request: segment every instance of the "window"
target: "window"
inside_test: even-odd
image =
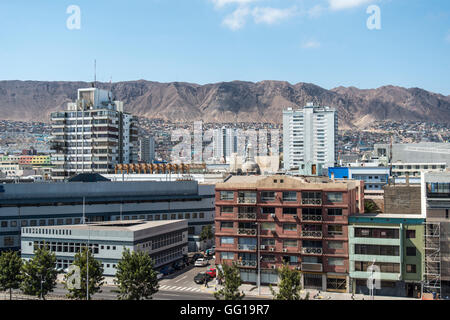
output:
[[[14,237],[9,236],[5,236],[4,239],[4,246],[6,247],[10,247],[14,246]]]
[[[343,196],[341,192],[329,192],[326,194],[329,202],[337,202],[339,203],[343,201]]]
[[[400,271],[400,264],[396,263],[378,263],[378,262],[374,264],[380,268],[380,272],[391,273],[399,273]],[[355,261],[355,271],[367,271],[367,270],[372,264],[372,262],[364,261]]]
[[[414,264],[407,264],[406,267],[406,272],[409,273],[416,273],[416,265]]]
[[[289,214],[296,215],[297,213],[297,208],[283,208],[283,214]]]
[[[370,238],[381,238],[398,239],[399,237],[399,229],[392,229],[372,228],[355,228],[355,237]]]
[[[204,212],[200,212],[199,214],[199,218],[202,219],[205,217]]]
[[[327,212],[329,216],[342,216],[342,208],[329,208]]]
[[[195,227],[193,226],[189,227],[188,228],[188,234],[191,235],[195,234]]]
[[[234,258],[234,253],[232,252],[221,252],[220,254],[222,259],[225,260],[233,260]]]
[[[155,216],[155,220],[158,220],[156,221],[160,220],[160,215],[158,214],[156,215]],[[179,217],[180,219],[180,214]],[[182,220],[182,215],[181,218]]]
[[[283,225],[283,230],[286,231],[295,231],[297,230],[297,226],[296,224],[286,223],[284,224]]]
[[[328,241],[328,248],[331,249],[335,249],[340,250],[338,249],[343,249],[343,242],[341,241]]]
[[[366,244],[368,245],[360,244],[355,244],[355,254],[368,255],[374,255],[395,256],[399,256],[399,246],[381,245],[374,245]]]
[[[293,247],[297,247],[297,240],[283,240],[283,248]]]
[[[270,246],[274,246],[275,244],[275,239],[271,238],[262,238],[261,240],[261,244],[263,245]]]
[[[224,206],[220,207],[221,209],[221,213],[233,213],[233,209],[235,209],[231,206]]]
[[[8,226],[8,221],[2,221],[1,224],[2,229],[3,228],[7,228]]]
[[[268,222],[265,222],[261,223],[261,230],[275,230],[276,226],[276,224],[274,223]]]
[[[178,215],[178,219],[183,219],[183,213],[179,213]],[[155,220],[156,220],[156,219],[155,218]]]
[[[407,247],[406,250],[406,255],[409,256],[416,256],[416,248],[414,247]]]
[[[221,244],[234,244],[234,238],[232,237],[221,237]]]
[[[261,201],[274,201],[275,199],[275,192],[272,192],[268,191],[266,192],[261,192]]]
[[[344,264],[344,259],[340,258],[328,258],[328,265],[333,266],[343,266]]]
[[[185,213],[185,219],[190,219],[190,213]]]
[[[66,223],[67,225],[71,225],[72,224],[72,220],[73,219],[70,218],[66,219]]]
[[[63,225],[64,224],[64,220],[62,219],[57,219],[57,225]]]
[[[17,227],[17,221],[11,221],[10,223],[10,227]]]
[[[261,257],[261,261],[264,262],[275,262],[276,260],[275,256],[273,255],[262,255]]]
[[[406,238],[413,239],[411,238],[416,238],[415,230],[406,230]]]
[[[234,192],[232,191],[220,191],[220,200],[234,200]]]
[[[221,222],[221,229],[232,229],[233,227],[233,222]]]
[[[342,225],[328,225],[328,234],[334,236],[339,235],[343,235],[343,229]]]
[[[175,220],[176,218],[176,214],[171,214],[171,220]]]
[[[287,192],[283,192],[283,201],[297,201],[297,193],[294,191],[291,191]]]
[[[261,208],[261,213],[264,214],[275,214],[275,207],[265,207]]]

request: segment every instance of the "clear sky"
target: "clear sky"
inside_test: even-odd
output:
[[[251,81],[272,80],[285,80],[291,83],[304,82],[314,83],[328,89],[340,86],[353,86],[361,88],[373,88],[390,84],[408,87],[418,87],[450,96],[450,0],[127,0],[1,0],[0,8],[0,80],[71,80],[92,81],[94,60],[97,59],[97,80],[107,82],[112,78],[113,82],[143,79],[162,82],[181,81],[201,84],[237,80]],[[381,30],[369,30],[366,23],[370,15],[366,11],[371,4],[380,7]],[[70,4],[80,7],[80,29],[68,29],[67,21],[71,15],[66,12]]]

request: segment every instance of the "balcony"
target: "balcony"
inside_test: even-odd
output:
[[[302,250],[302,254],[321,254],[323,253],[323,249],[322,248],[310,247],[303,247]]]
[[[254,198],[238,198],[238,203],[241,204],[256,204],[256,197]]]
[[[256,267],[257,265],[257,261],[255,260],[238,260],[237,263],[238,266],[251,267]]]
[[[320,215],[302,215],[302,220],[305,221],[322,221],[322,216]]]
[[[256,220],[256,213],[238,213],[238,219],[247,220]]]
[[[305,205],[322,205],[322,200],[320,199],[302,199],[302,204]]]
[[[256,245],[252,245],[238,244],[238,250],[255,251],[257,246]]]
[[[322,231],[302,231],[302,237],[320,238],[324,237],[323,236],[323,235]]]
[[[238,230],[238,235],[256,235],[256,231],[258,230],[254,229],[240,228]]]
[[[317,272],[321,272],[323,271],[323,267],[321,263],[301,263],[301,269],[302,271]]]

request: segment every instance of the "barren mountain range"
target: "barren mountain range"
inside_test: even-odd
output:
[[[282,119],[282,110],[288,107],[300,108],[308,102],[335,107],[338,111],[340,128],[362,127],[374,121],[387,120],[412,120],[450,123],[450,97],[417,88],[406,88],[391,86],[386,86],[375,89],[364,90],[353,87],[340,87],[329,90],[307,83],[292,84],[280,81],[262,81],[258,83],[237,81],[202,85],[176,82],[170,83],[162,83],[141,80],[115,83],[96,83],[99,88],[111,89],[115,99],[124,101],[126,111],[138,116],[167,119],[173,121],[192,121],[201,119],[207,122],[269,122],[280,123]],[[8,81],[0,81],[0,119],[24,121],[38,121],[49,122],[49,114],[54,111],[65,110],[67,102],[76,100],[77,88],[91,87],[91,83],[81,82]]]

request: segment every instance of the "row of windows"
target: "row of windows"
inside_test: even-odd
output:
[[[328,235],[334,236],[337,235],[343,235],[343,225],[330,225],[332,224],[326,226],[327,228]],[[276,223],[272,222],[262,222],[261,225],[261,231],[272,231],[276,230]],[[297,224],[289,223],[285,223],[281,225],[283,226],[283,231],[297,231]],[[234,222],[230,221],[221,221],[220,228],[223,229],[234,229]],[[256,229],[256,224],[252,223],[239,223],[238,226],[239,229]],[[316,228],[311,225],[302,225],[303,231],[322,231],[321,226],[316,226],[321,230],[311,230]]]
[[[52,252],[59,252],[76,253],[81,252],[83,248],[87,246],[87,243],[71,242],[54,242],[34,241],[33,243],[29,242],[29,246],[33,246],[34,250],[45,248],[44,247],[48,249]],[[108,245],[101,245],[97,243],[89,243],[89,247],[93,254],[98,254],[100,250],[117,250],[116,246]]]
[[[303,215],[322,215],[322,209],[316,208],[301,208]],[[342,216],[343,212],[343,208],[327,208],[327,215],[332,216]],[[256,207],[238,207],[238,213],[257,213]],[[288,208],[284,207],[282,210],[282,214],[287,215],[287,214],[294,215],[298,214],[298,208]],[[276,207],[261,207],[261,214],[275,214]],[[226,214],[230,213],[234,213],[234,206],[220,206],[220,212]]]
[[[293,239],[285,240],[279,240],[277,241],[273,238],[261,238],[260,244],[264,246],[274,246],[278,243],[283,243],[283,248],[292,247],[297,247],[298,243],[298,240]],[[344,241],[327,241],[327,245],[329,249],[343,249],[344,245]],[[322,247],[322,241],[311,241],[303,240],[301,244],[305,247]],[[235,237],[221,237],[220,240],[221,245],[228,244],[235,244]],[[240,239],[248,239],[250,238],[237,238]],[[241,243],[240,240],[237,242]]]
[[[298,264],[299,260],[299,255],[287,255],[282,257],[283,262],[292,265]],[[335,258],[331,257],[327,259],[328,265],[333,266],[344,266],[345,262],[345,258]],[[276,255],[262,254],[261,257],[261,262],[276,263]],[[234,260],[236,255],[232,252],[221,252],[220,255],[221,259],[226,260]],[[256,264],[256,256],[241,254],[240,253],[238,258],[239,260],[250,261],[254,261]],[[320,260],[308,261],[307,257],[303,257],[302,262],[307,263],[322,263],[321,257]]]
[[[380,238],[399,239],[399,229],[379,228],[370,228],[356,227],[354,233],[355,237],[366,238]],[[411,239],[417,238],[416,237],[416,235],[415,230],[405,230],[405,234],[406,238]]]
[[[248,191],[242,192],[238,192],[238,196],[239,202],[243,202],[249,200],[255,200],[250,202],[256,202],[257,192]],[[303,200],[322,200],[322,192],[301,192],[301,196]],[[325,194],[329,202],[343,202],[343,196],[342,192],[328,192]],[[264,191],[260,193],[261,201],[274,201],[276,198],[276,191]],[[282,197],[283,201],[297,201],[297,191],[286,191],[282,193]],[[234,191],[220,191],[220,200],[234,200]],[[284,183],[284,180],[280,178],[280,183]]]
[[[179,247],[178,248],[174,248],[167,250],[164,251],[159,254],[152,256],[153,260],[154,260],[156,265],[164,264],[164,263],[172,261],[182,256],[182,249],[183,248]]]
[[[64,225],[81,224],[81,218],[60,218],[56,219],[42,219],[22,220],[16,221],[18,220],[4,220],[0,222],[0,228],[7,228],[9,227],[14,228],[20,226],[20,227],[35,226],[43,226]],[[124,215],[122,220],[136,220],[138,219],[151,221],[154,220],[165,220],[169,219],[173,220],[182,219],[205,219],[205,212],[194,212],[192,213],[164,214],[142,215]],[[120,220],[120,216],[116,216],[116,220]]]

